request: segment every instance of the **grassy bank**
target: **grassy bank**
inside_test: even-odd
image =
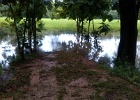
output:
[[[140,89],[138,85],[133,84],[133,80],[130,82],[120,76],[116,75],[116,73],[110,73],[111,70],[104,66],[89,60],[85,57],[85,52],[75,49],[71,51],[62,51],[51,53],[43,53],[31,60],[27,60],[22,63],[14,62],[13,64],[15,69],[14,73],[14,77],[10,80],[8,84],[3,87],[0,87],[0,100],[55,100],[139,100],[140,96]],[[132,78],[135,79],[140,79],[138,75]]]
[[[73,20],[64,19],[60,19],[56,20],[57,19],[52,20],[47,18],[43,18],[42,21],[44,22],[44,26],[45,30],[50,30],[48,31],[55,30],[65,30],[72,31],[76,31],[76,22]],[[119,29],[119,21],[118,20],[114,20],[111,22],[106,21],[106,23],[110,25],[112,30],[118,31]],[[99,24],[103,21],[100,19],[96,19],[95,21],[94,19],[95,29],[96,29],[102,24]],[[1,17],[0,20],[0,27],[1,27],[4,25],[1,23],[5,22],[5,17]],[[84,26],[86,29],[88,27],[86,22]],[[90,28],[92,31],[92,22],[91,24],[91,28]]]
[[[73,20],[63,19],[59,19],[55,20],[57,19],[52,20],[48,18],[43,18],[42,20],[44,23],[44,29],[50,31],[54,30],[53,31],[57,30],[61,31],[61,30],[65,31],[69,30],[67,31],[76,31],[76,22]],[[114,20],[110,22],[106,21],[105,23],[109,24],[113,32],[114,31],[119,31],[120,29],[120,21],[118,20]],[[99,24],[103,21],[100,19],[96,19],[94,20],[95,28],[96,29],[102,24]],[[1,23],[5,22],[5,17],[0,17],[0,27],[1,27],[4,25]],[[140,32],[140,19],[138,22],[138,29]],[[86,22],[84,25],[85,29],[86,27],[87,29],[88,25]],[[92,30],[92,23],[91,21],[90,29]]]
[[[64,19],[54,20],[56,19],[53,20],[44,18],[43,21],[45,25],[45,29],[50,30],[65,30],[76,31],[76,21],[72,20]],[[117,31],[119,31],[120,27],[119,26],[119,21],[117,20],[115,20],[111,22],[106,21],[106,23],[110,25],[112,30]],[[101,19],[98,19],[94,20],[94,22],[95,26],[94,24],[95,28],[96,29],[102,24],[99,24],[103,21]],[[84,27],[87,28],[88,26],[87,22],[86,24],[85,22]],[[90,28],[92,31],[92,24],[91,22]]]

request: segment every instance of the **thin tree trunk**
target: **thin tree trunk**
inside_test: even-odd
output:
[[[24,60],[25,56],[24,58],[24,51],[21,47],[20,44],[21,46],[20,39],[18,29],[16,19],[14,15],[14,13],[11,3],[9,3],[9,7],[12,13],[14,20],[14,25],[16,33],[17,40],[18,46],[18,51],[20,55],[22,60]]]
[[[77,33],[79,33],[79,22],[78,17],[76,21]]]
[[[36,22],[34,18],[34,28],[33,29],[34,33],[33,31],[34,41],[34,50],[35,52],[37,50],[37,46],[36,48],[37,44],[37,40],[35,39],[37,39],[36,34]]]
[[[84,28],[83,24],[84,26],[84,21],[82,19],[81,23],[82,22],[81,26],[81,30],[80,30],[82,34],[83,36],[84,34],[83,29],[84,31],[83,27]]]
[[[90,25],[90,21],[89,19],[88,28],[88,35],[89,37],[89,33]]]
[[[36,31],[36,19],[35,14],[36,16],[35,4],[34,6],[34,10],[32,11],[34,11],[32,19],[33,32],[33,36],[34,40],[33,39],[34,45],[34,50],[36,53],[37,47],[37,42],[36,38],[37,40]]]
[[[94,19],[92,20],[93,30],[95,29],[94,26]]]

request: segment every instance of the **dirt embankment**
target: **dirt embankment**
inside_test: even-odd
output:
[[[140,89],[132,84],[118,77],[113,76],[109,75],[107,70],[101,68],[94,62],[89,60],[83,56],[80,55],[75,52],[59,52],[55,53],[49,53],[43,54],[39,57],[27,63],[21,64],[19,68],[20,70],[23,69],[22,75],[25,76],[21,83],[23,85],[21,86],[17,86],[16,93],[15,90],[12,94],[12,89],[9,87],[0,97],[3,100],[139,100],[140,98]],[[17,84],[18,82],[17,77],[15,77],[11,80],[16,80]],[[26,71],[29,71],[29,77],[26,76]],[[25,82],[25,84],[22,83]]]

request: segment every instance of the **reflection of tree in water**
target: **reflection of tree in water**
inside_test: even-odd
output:
[[[90,38],[89,40],[85,40],[85,38],[81,36],[77,36],[76,41],[73,41],[71,40],[67,42],[63,41],[64,42],[58,42],[58,41],[56,42],[55,40],[56,44],[53,44],[60,48],[59,50],[72,51],[76,52],[80,54],[85,55],[90,59],[96,60],[94,59],[97,58],[99,54],[102,50],[101,45],[100,47],[100,43],[97,39],[96,41],[95,38]],[[56,50],[58,50],[57,48]]]
[[[6,42],[10,40],[10,36],[8,35],[4,37],[1,37],[0,40],[0,45],[2,42]]]
[[[2,59],[0,59],[0,63],[2,67],[2,72],[0,77],[0,81],[2,85],[4,81],[5,82],[6,82],[12,78],[12,74],[9,70],[9,62],[16,56],[10,55],[14,52],[11,53],[11,51],[12,47],[11,49],[12,46],[8,44],[11,44],[11,40],[13,39],[14,35],[7,35],[0,38],[0,40],[1,48],[0,48],[2,52],[1,51],[2,55],[1,53],[2,57]]]
[[[106,66],[110,66],[112,63],[110,57],[108,57],[108,55],[103,56],[105,57],[100,57],[98,61],[98,63],[103,65]]]
[[[12,55],[8,55],[5,53],[9,52],[8,50],[7,52],[3,52],[2,55],[4,59],[4,60],[1,61],[2,67],[4,68],[8,68],[9,67],[9,63],[14,59],[15,59],[15,55],[14,54]]]
[[[7,82],[9,80],[13,77],[13,75],[9,69],[10,68],[9,65],[10,61],[14,59],[15,59],[15,55],[14,54],[12,55],[11,56],[6,54],[8,52],[3,52],[2,55],[4,59],[4,60],[1,61],[2,68],[2,72],[1,79],[3,82]]]
[[[137,68],[139,68],[140,70],[140,45],[138,43],[137,47],[137,51],[136,60],[136,64],[135,64]]]

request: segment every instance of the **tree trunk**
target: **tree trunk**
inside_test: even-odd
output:
[[[90,25],[90,21],[89,19],[88,26],[88,37],[89,35]]]
[[[34,6],[33,14],[32,19],[32,23],[33,31],[33,35],[34,41],[33,39],[34,46],[34,50],[36,53],[37,49],[37,42],[36,38],[37,40],[36,31],[36,15],[35,17],[36,13],[35,4]]]
[[[18,29],[16,17],[15,17],[13,9],[11,3],[8,4],[10,5],[8,5],[12,13],[14,21],[14,26],[16,34],[18,46],[18,51],[20,55],[22,60],[24,60],[25,56],[24,55],[24,51],[22,47],[21,46],[23,43],[20,42],[20,35]]]
[[[94,27],[94,18],[92,21],[93,28],[93,32],[95,28]]]
[[[37,47],[37,42],[36,38],[37,40],[36,31],[36,22],[34,18],[34,27],[33,25],[34,28],[33,29],[34,33],[33,31],[34,43],[34,50],[36,53]]]
[[[118,49],[117,60],[119,60],[123,62],[129,62],[133,65],[135,65],[136,50],[137,36],[137,13],[136,0],[119,0],[120,17],[120,22],[121,20],[120,25],[121,26],[120,33],[120,41]]]

